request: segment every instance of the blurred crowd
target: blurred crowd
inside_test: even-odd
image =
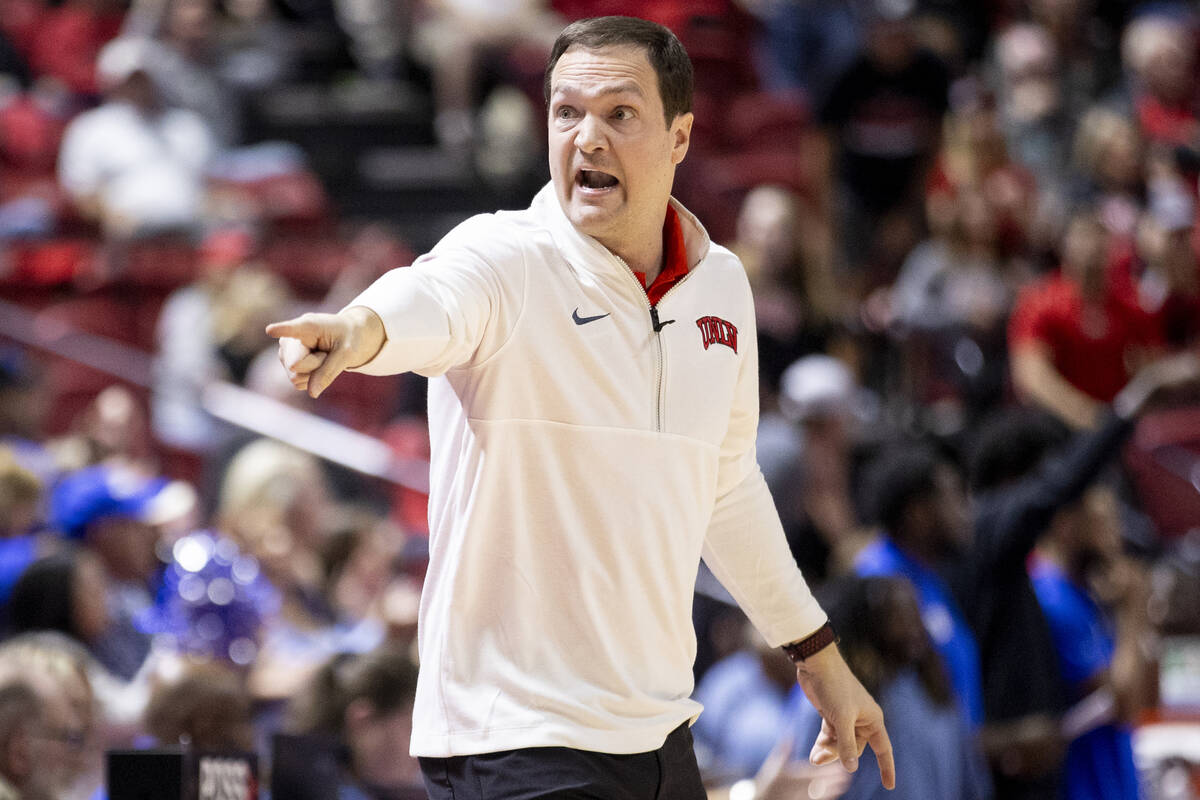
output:
[[[342,376],[318,402],[292,391],[262,327],[301,309],[338,309],[384,270],[410,263],[414,248],[388,219],[342,217],[304,148],[248,125],[288,87],[354,87],[363,95],[416,91],[427,110],[428,138],[491,197],[506,186],[516,206],[545,174],[540,70],[564,21],[614,12],[658,20],[679,34],[696,64],[695,133],[676,194],[745,264],[755,291],[763,401],[758,453],[795,557],[835,624],[847,661],[884,707],[898,763],[898,798],[1196,798],[1200,793],[1200,686],[1200,516],[1200,237],[1196,233],[1200,148],[1200,8],[1195,3],[1110,0],[552,0],[0,0],[0,479],[0,798],[102,798],[105,749],[164,746],[256,751],[269,771],[274,737],[321,744],[336,762],[340,798],[410,797],[420,778],[406,751],[416,664],[414,636],[427,536],[421,481],[366,474],[260,434],[270,423],[315,440],[325,419],[374,438],[392,459],[419,468],[428,458],[421,379]],[[882,797],[870,754],[853,777],[804,763],[820,721],[797,688],[791,662],[764,645],[703,566],[695,599],[698,756],[716,797]],[[242,388],[240,416],[220,412],[214,387]],[[304,757],[278,763],[302,786]]]

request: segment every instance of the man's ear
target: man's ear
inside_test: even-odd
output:
[[[686,112],[676,116],[670,127],[672,138],[672,149],[671,158],[673,164],[678,165],[684,160],[690,144],[690,136],[695,114],[691,112]]]

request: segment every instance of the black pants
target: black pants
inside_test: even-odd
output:
[[[605,754],[562,747],[538,747],[467,756],[419,759],[430,800],[532,800],[544,798],[568,800],[702,800],[706,797],[693,749],[692,737],[686,723],[671,733],[659,749],[645,753],[626,755]]]

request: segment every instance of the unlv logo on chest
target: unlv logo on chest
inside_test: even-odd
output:
[[[705,351],[714,343],[725,345],[737,353],[737,338],[738,334],[737,327],[725,320],[714,316],[705,316],[696,320],[696,324],[701,333]]]

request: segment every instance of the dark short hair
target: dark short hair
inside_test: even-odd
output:
[[[1048,455],[1066,446],[1071,440],[1070,432],[1063,423],[1043,411],[1027,408],[1016,408],[999,412],[984,422],[971,447],[970,462],[970,484],[974,492],[988,492],[1022,479],[1038,470]]]
[[[936,489],[935,471],[940,460],[933,448],[923,444],[908,444],[894,443],[878,455],[868,472],[866,484],[870,494],[867,503],[872,521],[880,525],[891,535],[898,535],[909,507],[914,503],[933,496]]]
[[[579,20],[567,26],[556,39],[544,74],[544,99],[549,104],[552,73],[561,56],[573,45],[588,49],[628,45],[642,48],[656,73],[666,121],[668,127],[677,116],[692,111],[693,71],[691,62],[680,40],[667,27],[642,19],[623,16],[606,16]]]
[[[419,668],[399,645],[386,643],[367,653],[342,653],[334,656],[319,670],[306,689],[293,699],[289,712],[291,728],[297,733],[344,736],[345,712],[353,701],[363,698],[376,714],[385,715],[411,707],[415,696]]]
[[[12,588],[8,603],[8,633],[19,634],[34,631],[57,631],[79,640],[74,609],[73,591],[81,557],[79,549],[69,548],[40,558],[28,566],[21,574]]]
[[[920,655],[914,656],[903,641],[891,634],[901,592],[912,592],[913,588],[907,579],[890,576],[861,576],[847,574],[832,578],[816,588],[813,593],[839,636],[838,647],[852,671],[870,693],[877,696],[896,673],[913,667],[924,689],[936,705],[948,708],[953,702],[952,689],[937,651],[931,646],[925,647]]]

